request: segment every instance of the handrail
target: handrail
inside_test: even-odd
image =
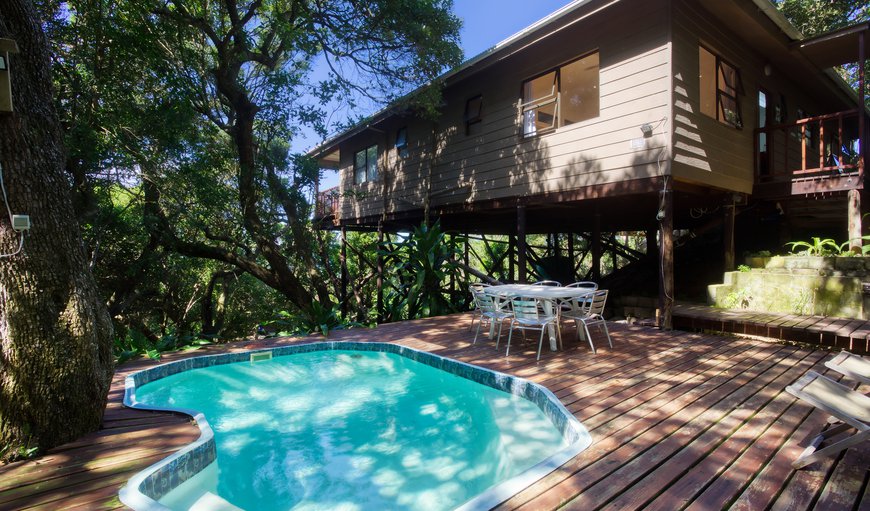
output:
[[[339,192],[339,185],[322,191],[317,194],[315,208],[315,215],[320,218],[324,218],[330,216],[337,218],[338,214],[340,193]]]
[[[857,108],[844,111],[803,118],[790,123],[779,124],[755,129],[754,133],[756,182],[778,181],[785,179],[820,177],[845,174],[852,175],[860,173],[863,167],[859,159],[863,157],[864,144],[858,141],[860,131],[858,123],[863,122]]]

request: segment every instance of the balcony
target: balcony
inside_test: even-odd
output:
[[[762,198],[775,198],[799,195],[809,195],[843,191],[863,188],[863,175],[861,133],[858,109],[800,119],[791,123],[755,129],[755,185],[753,195]]]
[[[316,196],[315,207],[315,220],[319,221],[323,221],[331,218],[334,222],[338,220],[340,194],[338,186],[318,192]]]

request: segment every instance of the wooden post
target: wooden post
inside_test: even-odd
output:
[[[340,299],[341,303],[340,308],[343,319],[346,316],[348,311],[347,307],[348,297],[347,293],[348,287],[347,251],[347,236],[346,227],[341,227],[341,234],[340,257],[341,288],[340,289]]]
[[[518,204],[517,209],[517,247],[518,283],[527,283],[527,266],[526,259],[527,255],[526,236],[526,206],[523,204]]]
[[[377,278],[376,285],[377,289],[376,306],[377,322],[382,323],[384,315],[383,302],[383,291],[384,259],[382,253],[382,246],[384,239],[384,234],[383,227],[380,223],[378,226],[377,249],[377,256],[376,260],[377,272]]]
[[[601,257],[602,253],[601,246],[601,216],[596,207],[596,211],[594,215],[592,237],[591,241],[592,265],[591,270],[592,280],[596,282],[600,281],[601,275]]]
[[[657,257],[658,252],[657,245],[657,228],[654,227],[647,230],[646,233],[646,252],[647,256],[652,257],[655,253]]]
[[[865,101],[866,92],[865,75],[866,71],[865,32],[859,32],[859,47],[858,97],[859,152],[858,167],[858,181],[856,189],[848,190],[848,208],[850,249],[857,254],[861,253],[863,242],[861,238],[863,233],[862,224],[862,218],[861,191],[864,187],[863,175],[865,167],[866,147],[866,124]]]
[[[862,248],[862,224],[861,195],[859,189],[850,189],[848,192],[848,204],[847,208],[848,220],[848,230],[849,246],[851,251],[857,254],[861,254]]]
[[[515,260],[516,256],[516,237],[512,235],[509,235],[508,244],[508,282],[515,282],[516,276],[515,272],[516,270]]]
[[[674,272],[673,245],[673,202],[672,189],[660,190],[660,208],[658,213],[659,223],[659,307],[660,311],[659,326],[664,329],[668,330],[672,329],[672,311],[674,299]]]
[[[470,257],[469,236],[466,232],[464,240],[464,252],[463,256],[464,260],[464,264],[467,269],[470,265]],[[471,279],[469,278],[469,274],[467,270],[465,270],[465,283],[466,287],[471,283]]]
[[[724,210],[723,243],[725,272],[735,271],[735,248],[734,241],[736,208],[733,202],[724,206]]]
[[[553,236],[554,256],[556,257],[560,257],[561,255],[561,238],[559,234],[560,233],[554,233]]]
[[[575,236],[573,232],[567,234],[568,240],[568,257],[571,262],[571,281],[577,281],[575,270],[576,266],[574,240]]]

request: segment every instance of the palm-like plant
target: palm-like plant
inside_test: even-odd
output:
[[[451,303],[448,292],[444,290],[444,283],[448,281],[452,272],[457,272],[458,268],[455,262],[458,252],[456,245],[447,239],[438,222],[431,226],[423,225],[414,229],[390,254],[396,256],[399,262],[396,277],[399,281],[393,296],[388,297],[387,302],[393,304],[392,310],[396,305],[407,307],[407,318],[409,319],[447,314],[456,311],[456,307]],[[397,319],[398,311],[394,310],[392,319]]]
[[[820,237],[813,237],[811,242],[803,241],[794,241],[785,244],[790,246],[792,253],[798,254],[798,253],[810,256],[821,256],[834,254],[840,252],[840,246],[832,239],[827,238],[822,240]]]

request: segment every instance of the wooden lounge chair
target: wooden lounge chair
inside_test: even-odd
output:
[[[866,384],[870,384],[870,361],[858,355],[843,351],[838,354],[832,359],[825,363],[826,367],[842,374],[853,380]]]
[[[841,422],[826,429],[813,439],[808,447],[792,464],[793,468],[800,469],[810,464],[859,444],[870,438],[870,397],[834,381],[813,371],[809,371],[794,384],[786,387],[786,391],[798,398],[829,414],[835,419]],[[819,446],[826,440],[854,428],[857,432],[819,449]]]

